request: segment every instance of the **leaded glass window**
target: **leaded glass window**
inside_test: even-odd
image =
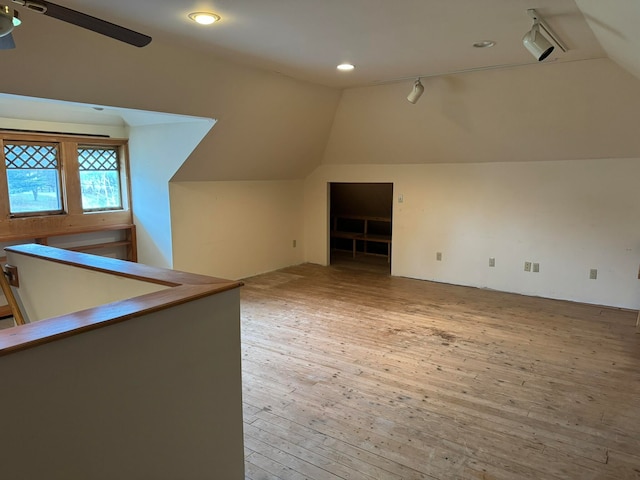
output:
[[[4,155],[9,195],[10,213],[14,215],[41,213],[62,213],[62,198],[60,180],[60,169],[58,149],[57,144],[35,143],[14,143],[10,142],[4,144]]]
[[[109,210],[122,209],[121,181],[120,170],[119,151],[117,147],[85,146],[78,148],[78,159],[83,211]]]

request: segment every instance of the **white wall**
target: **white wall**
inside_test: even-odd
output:
[[[133,219],[136,229],[138,253],[138,262],[145,264],[165,268],[172,268],[173,249],[171,230],[171,218],[169,194],[169,181],[193,150],[214,125],[214,119],[194,119],[193,121],[154,125],[139,126],[131,128],[129,145]]]
[[[261,182],[174,182],[170,183],[173,240],[174,244],[174,265],[176,269],[233,279],[238,279],[300,263],[304,261],[303,181],[265,181]],[[293,240],[296,240],[297,246],[293,248]]]
[[[636,309],[640,307],[640,282],[637,277],[640,254],[640,213],[637,196],[637,180],[640,176],[640,158],[544,162],[413,165],[323,165],[305,182],[305,216],[306,260],[321,264],[327,263],[327,182],[394,182],[394,194],[392,268],[393,275],[501,290],[539,296]],[[524,273],[524,261],[538,262],[540,273]],[[598,269],[598,280],[589,280],[589,270]],[[488,267],[489,256],[496,258],[496,268]],[[443,261],[436,261],[436,252],[443,252]],[[400,193],[405,202],[398,203]]]
[[[174,480],[179,478],[244,480],[241,385],[239,288],[92,330],[0,357],[0,375],[3,391],[12,393],[0,396],[0,409],[3,413],[0,446],[2,461],[2,478],[17,480],[47,479],[52,480],[85,479],[99,480],[130,479]],[[36,324],[42,329],[65,319],[51,319]],[[5,331],[4,335],[19,334],[21,327]]]

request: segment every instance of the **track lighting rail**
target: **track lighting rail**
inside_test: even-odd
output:
[[[538,24],[550,38],[562,51],[566,53],[568,51],[568,47],[563,43],[543,18],[539,15],[535,9],[528,9],[527,12],[530,17],[534,20],[534,24]]]

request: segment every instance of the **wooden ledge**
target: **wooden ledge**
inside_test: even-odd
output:
[[[386,243],[391,243],[392,240],[391,235],[371,234],[362,234],[360,238],[364,240],[375,242]]]
[[[131,262],[81,253],[35,244],[8,247],[4,249],[12,253],[34,257],[71,266],[167,286],[167,289],[44,320],[0,331],[0,356],[8,354],[113,324],[226,291],[241,287],[244,283],[201,275],[147,266]]]
[[[331,233],[331,237],[338,238],[354,239],[358,239],[362,238],[364,234],[361,232],[352,232],[346,231],[332,230]]]
[[[391,222],[391,217],[369,216],[360,215],[342,214],[336,214],[331,216],[333,218],[337,218],[353,220],[364,220],[378,222]]]
[[[0,235],[0,242],[7,242],[19,240],[65,236],[97,233],[110,231],[127,230],[136,228],[134,224],[124,223],[126,224],[101,225],[91,226],[69,227],[59,230],[47,230],[43,232],[37,232],[31,231],[24,233],[11,233]],[[33,217],[24,217],[25,220]]]

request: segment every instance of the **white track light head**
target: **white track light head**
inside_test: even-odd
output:
[[[523,44],[527,49],[538,61],[542,61],[550,55],[554,49],[554,47],[540,32],[538,23],[535,22],[531,30],[524,35],[523,40]]]
[[[424,87],[421,82],[419,78],[418,78],[414,84],[412,90],[407,97],[408,101],[413,104],[417,103],[417,102],[424,92]]]

